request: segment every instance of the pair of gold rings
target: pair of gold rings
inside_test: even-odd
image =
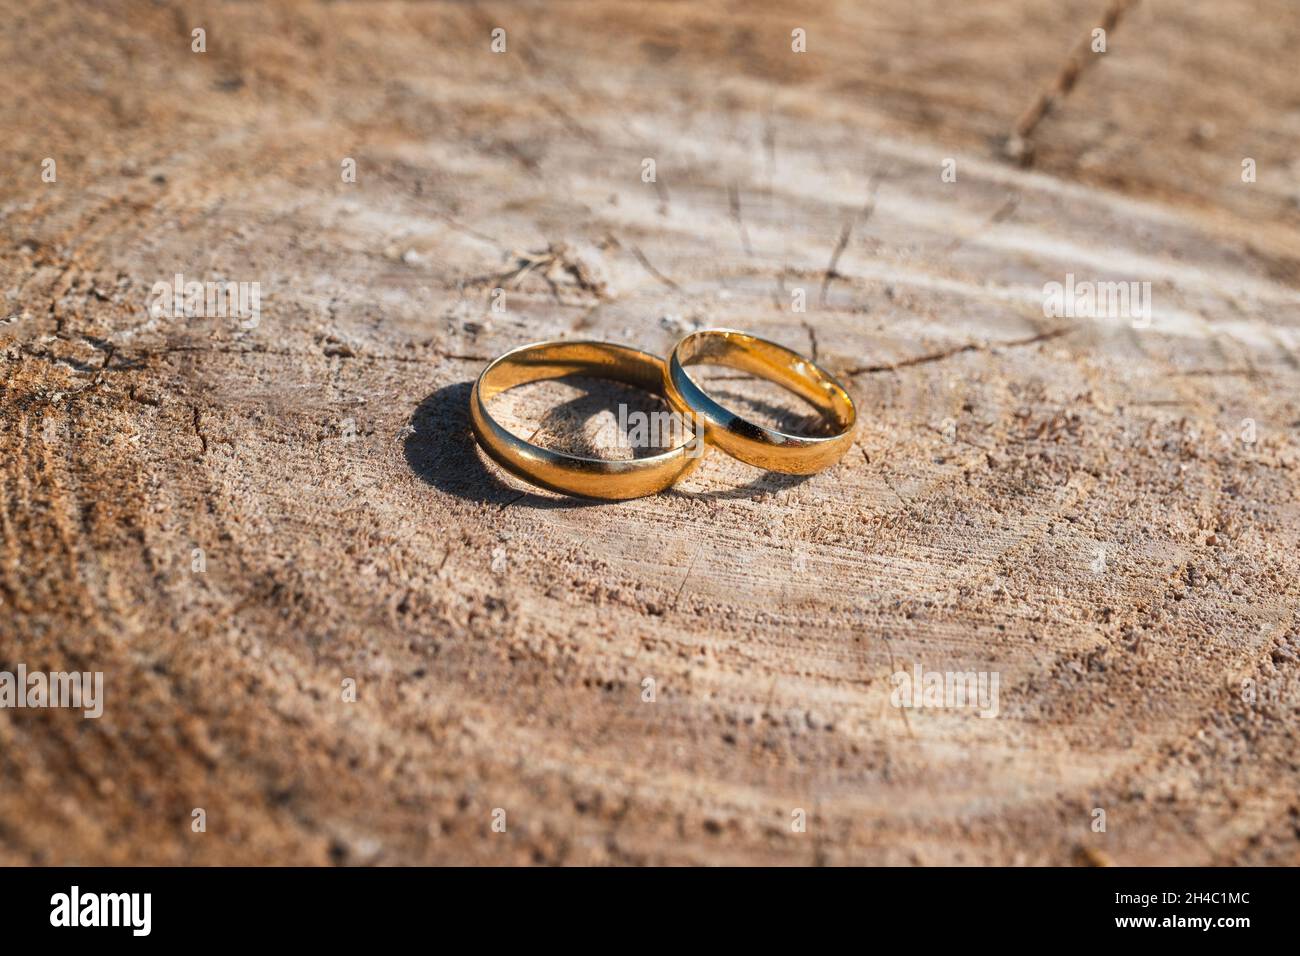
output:
[[[749,464],[786,474],[811,474],[835,464],[851,446],[856,422],[856,407],[845,389],[827,372],[794,351],[742,332],[720,328],[691,332],[678,342],[667,363],[650,353],[614,344],[592,341],[552,341],[523,346],[497,357],[483,369],[470,395],[470,421],[479,444],[494,461],[524,481],[563,494],[602,499],[622,500],[652,494],[667,488],[690,472],[703,457],[704,445],[713,445]],[[689,439],[659,454],[627,460],[609,460],[571,455],[534,445],[505,429],[488,413],[487,402],[494,396],[517,385],[575,375],[615,380],[661,396],[698,433],[702,429],[704,444]],[[746,420],[715,401],[686,372],[687,365],[712,364],[733,368],[777,383],[811,403],[835,431],[829,435],[792,435]]]

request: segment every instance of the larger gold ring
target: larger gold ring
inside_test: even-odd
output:
[[[654,494],[689,473],[706,451],[702,440],[690,438],[670,450],[650,456],[625,460],[596,459],[564,454],[529,443],[505,429],[489,413],[485,403],[496,394],[521,384],[576,375],[616,380],[664,396],[665,364],[660,358],[632,348],[595,341],[552,341],[523,346],[505,353],[486,365],[475,384],[470,397],[471,426],[480,445],[494,461],[522,480],[559,493],[601,499],[621,500]]]
[[[856,419],[855,405],[845,389],[829,374],[794,351],[742,332],[723,329],[711,329],[690,333],[680,340],[672,352],[668,367],[666,390],[670,404],[681,414],[703,422],[706,440],[742,461],[766,469],[789,474],[812,474],[837,462],[852,445]],[[691,379],[684,367],[698,362],[730,367],[773,381],[809,401],[837,430],[830,436],[803,436],[787,434],[749,421],[721,406]]]

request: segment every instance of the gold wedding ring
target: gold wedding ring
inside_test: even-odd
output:
[[[854,403],[844,388],[829,374],[799,354],[774,343],[735,330],[711,329],[690,333],[679,341],[669,360],[665,388],[669,402],[677,412],[704,424],[706,441],[740,460],[765,469],[790,474],[811,474],[838,462],[851,446],[857,418]],[[691,379],[684,367],[699,363],[727,366],[775,382],[810,402],[837,431],[829,436],[795,436],[750,422],[719,404]]]
[[[620,500],[652,494],[668,487],[688,473],[703,456],[704,446],[698,439],[651,456],[626,460],[607,460],[568,455],[532,444],[507,431],[488,412],[486,402],[501,392],[521,384],[576,375],[616,380],[663,397],[665,389],[665,363],[656,356],[628,347],[593,341],[550,341],[519,347],[496,358],[483,369],[470,395],[471,424],[479,444],[493,460],[520,479],[555,492],[593,498]]]

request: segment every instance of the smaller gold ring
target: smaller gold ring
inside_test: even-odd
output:
[[[838,462],[851,446],[857,417],[854,402],[840,383],[810,360],[783,346],[739,331],[723,329],[710,329],[689,333],[678,342],[668,362],[666,389],[669,402],[682,416],[692,416],[704,424],[706,440],[739,460],[762,468],[788,474],[811,474]],[[788,434],[750,422],[719,404],[691,379],[684,367],[698,362],[730,367],[775,382],[810,402],[838,430],[830,436],[802,436]]]
[[[624,346],[592,341],[549,341],[518,347],[494,359],[482,371],[470,395],[470,424],[481,447],[493,460],[520,479],[558,493],[599,499],[620,500],[644,496],[663,490],[690,472],[706,451],[699,435],[675,447],[651,456],[621,460],[587,458],[554,451],[526,442],[500,425],[489,413],[485,402],[501,392],[524,383],[580,375],[619,381],[664,397],[665,363],[654,355]]]

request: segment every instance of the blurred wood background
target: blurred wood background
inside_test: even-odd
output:
[[[1297,475],[1300,456],[1300,89],[1294,79],[1300,8],[1284,1],[871,3],[5,3],[0,55],[7,68],[0,214],[0,668],[103,670],[106,714],[97,722],[68,711],[0,711],[0,863],[1300,863],[1300,652]],[[736,325],[812,353],[844,379],[861,404],[859,444],[836,468],[802,482],[779,479],[714,454],[674,493],[608,506],[535,495],[482,462],[466,427],[468,386],[487,358],[525,341],[564,336],[608,338],[664,354],[684,328]],[[891,673],[913,668],[999,672],[1000,715],[891,707]],[[260,323],[149,315],[150,289],[175,276],[261,283]],[[1044,317],[1043,286],[1066,278],[1151,282],[1153,322]],[[527,428],[569,393],[552,386],[520,391],[506,410]],[[578,399],[569,408],[589,437],[609,428]],[[1086,44],[1108,22],[1105,54]]]

